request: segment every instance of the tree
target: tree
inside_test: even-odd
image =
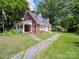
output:
[[[65,30],[66,28],[68,32],[73,32],[77,31],[78,27],[77,23],[77,19],[76,19],[75,15],[71,14],[68,14],[61,22],[61,26],[65,28]]]
[[[41,2],[39,5],[38,9],[39,10],[37,11],[42,13],[44,17],[48,17],[50,20],[50,22],[53,26],[54,24],[53,23],[55,19],[56,18],[57,18],[59,14],[59,9],[60,11],[61,7],[58,7],[61,5],[59,0],[46,0],[45,2]]]
[[[7,19],[8,20],[4,20],[5,28],[5,29],[9,29],[8,30],[12,28],[14,26],[14,22],[15,23],[21,20],[21,16],[22,18],[26,9],[27,11],[28,7],[28,3],[24,0],[3,0],[0,2],[0,6],[4,11],[6,15]],[[4,18],[3,17],[3,19],[4,19]]]
[[[40,3],[39,5],[38,12],[42,12],[43,16],[45,17],[49,17],[50,21],[50,23],[54,26],[59,25],[65,28],[66,29],[68,30],[66,31],[77,31],[78,26],[79,22],[79,1],[77,0],[47,0],[43,3]]]
[[[62,26],[68,30],[66,31],[73,32],[74,32],[78,30],[79,18],[79,2],[76,0],[69,0],[71,1],[67,1],[64,5],[65,7],[61,10],[63,10],[62,13],[62,19],[61,26]],[[65,12],[66,12],[66,13],[65,14]]]

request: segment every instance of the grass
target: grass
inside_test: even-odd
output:
[[[12,59],[10,58],[17,54],[21,52],[22,52],[21,57],[22,57],[24,53],[25,53],[27,49],[37,43],[37,41],[33,40],[33,38],[27,34],[24,34],[20,33],[13,29],[14,30],[12,30],[8,32],[7,31],[3,33],[0,33],[1,34],[0,37],[0,59]],[[40,38],[41,39],[45,39],[49,38],[54,34],[56,33],[49,33],[45,32],[47,33],[36,33],[36,36]],[[4,36],[3,37],[3,35],[4,35]]]
[[[79,59],[79,35],[78,35],[71,33],[62,33],[61,38],[60,36],[59,40],[55,41],[52,45],[43,51],[39,53],[40,54],[36,56],[36,59]]]
[[[36,33],[35,35],[39,38],[43,40],[45,40],[51,37],[55,34],[57,33],[55,32],[50,32],[52,33],[46,32],[42,33]]]
[[[0,37],[0,59],[11,59],[12,56],[16,55],[16,54],[21,52],[22,51],[26,50],[30,47],[36,43],[38,42],[32,39],[34,38],[31,37],[27,34],[10,34],[9,32],[9,35],[1,36]]]

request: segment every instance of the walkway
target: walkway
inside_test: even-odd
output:
[[[56,40],[60,37],[60,34],[57,34],[46,40],[43,40],[41,41],[40,40],[40,39],[33,35],[33,34],[29,34],[34,38],[36,39],[34,40],[39,40],[40,42],[34,46],[33,46],[26,51],[23,58],[20,56],[23,56],[23,52],[20,53],[16,55],[12,58],[10,59],[35,59],[35,57],[37,54],[39,52],[46,48]]]
[[[27,50],[23,59],[35,59],[36,54],[46,48],[56,40],[59,38],[60,34],[58,34],[54,35],[52,38],[45,40],[44,40],[40,42],[34,46],[30,48]]]

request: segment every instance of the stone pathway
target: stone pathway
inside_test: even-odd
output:
[[[54,35],[52,38],[45,40],[44,40],[40,42],[34,46],[30,48],[27,50],[23,59],[35,59],[36,54],[46,48],[56,40],[60,37],[60,34],[58,34]]]
[[[32,34],[29,34],[36,40],[40,41],[38,44],[35,45],[28,49],[25,53],[23,59],[35,59],[35,57],[37,54],[38,53],[49,46],[51,44],[60,37],[60,34],[57,34],[46,40],[43,40],[41,41],[40,42],[41,39],[38,38]],[[10,59],[22,59],[21,56],[23,53],[21,53],[23,52],[19,53],[12,58]]]

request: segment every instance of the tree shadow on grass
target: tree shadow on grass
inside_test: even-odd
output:
[[[72,44],[74,46],[79,47],[79,42],[75,41],[76,42],[72,41],[67,41],[67,43]]]
[[[79,47],[79,42],[73,42],[74,46],[75,46]]]

